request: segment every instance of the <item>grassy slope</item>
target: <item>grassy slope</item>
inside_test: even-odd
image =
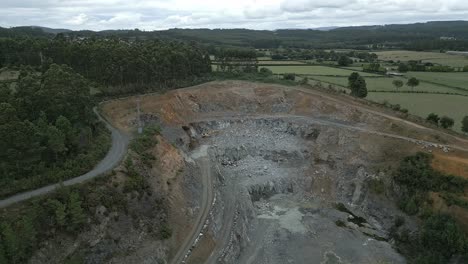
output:
[[[386,78],[366,78],[367,87],[369,90],[388,91],[397,91],[397,90],[393,85],[392,82],[397,79],[401,80],[405,83],[408,81],[404,78],[394,77],[388,77]],[[426,82],[421,82],[420,85],[414,88],[414,91],[440,92],[443,93],[457,93],[461,94],[468,95],[468,91],[459,90],[448,87]],[[318,76],[313,76],[314,79],[324,82],[346,87],[348,83],[347,77]],[[398,91],[412,91],[412,89],[406,85],[401,87]]]
[[[453,95],[418,94],[409,94],[387,93],[369,93],[367,99],[378,102],[381,102],[385,100],[393,104],[400,104],[403,108],[407,108],[411,113],[425,118],[428,114],[433,112],[439,114],[439,116],[444,115],[451,117],[455,120],[454,130],[461,131],[461,121],[464,116],[468,114],[468,97],[457,96]]]
[[[468,72],[451,72],[447,73],[439,72],[435,73],[431,72],[408,72],[407,76],[415,77],[421,80],[434,83],[466,89],[468,90]]]

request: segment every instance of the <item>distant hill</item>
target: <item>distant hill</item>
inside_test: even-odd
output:
[[[37,26],[31,26],[31,28],[38,28],[42,30],[43,32],[52,34],[56,34],[63,33],[72,32],[72,30],[66,29],[58,29],[45,27]]]
[[[422,23],[342,27],[327,27],[312,29],[280,29],[272,31],[266,30],[234,29],[173,29],[157,31],[142,31],[137,29],[121,30],[89,31],[91,30],[74,31],[63,29],[55,29],[36,26],[22,27],[17,27],[9,29],[0,28],[0,37],[11,36],[53,37],[59,33],[63,33],[71,38],[82,37],[100,37],[104,38],[112,36],[127,40],[146,39],[170,39],[186,41],[195,41],[206,45],[263,48],[292,47],[299,48],[355,48],[359,49],[378,48],[403,48],[417,50],[435,50],[439,49],[452,50],[468,50],[468,21],[434,21]]]
[[[314,30],[327,31],[333,30],[339,28],[339,27],[334,26],[330,26],[328,27],[321,27],[313,28]]]

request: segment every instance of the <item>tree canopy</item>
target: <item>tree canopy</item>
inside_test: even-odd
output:
[[[354,96],[358,97],[363,98],[367,96],[367,85],[364,78],[357,73],[358,72],[354,72],[348,77],[349,87],[351,90],[351,95]]]
[[[26,72],[19,78],[15,92],[4,86],[0,88],[0,149],[0,172],[1,176],[0,183],[1,189],[0,196],[33,186],[44,184],[51,180],[57,181],[69,174],[79,175],[80,162],[86,162],[87,155],[76,158],[79,154],[85,152],[92,142],[93,135],[97,134],[97,120],[92,110],[94,104],[89,92],[89,84],[81,75],[77,74],[68,66],[52,64],[46,72],[42,75],[35,72]],[[68,172],[56,170],[62,166],[68,167]]]
[[[111,90],[112,87],[124,87],[122,93],[136,92],[143,87],[156,84],[167,86],[202,76],[211,71],[211,61],[205,50],[193,43],[161,41],[145,41],[125,42],[114,38],[104,39],[88,39],[80,41],[68,41],[62,38],[51,40],[26,38],[28,39],[0,39],[0,65],[28,65],[41,67],[46,71],[51,63],[68,65],[86,78],[104,86],[107,93],[117,93]]]
[[[465,116],[462,120],[462,131],[466,133],[468,133],[468,116]]]
[[[446,129],[453,127],[454,123],[454,119],[451,118],[446,116],[442,116],[444,117],[441,117],[440,122],[441,127],[445,128]]]

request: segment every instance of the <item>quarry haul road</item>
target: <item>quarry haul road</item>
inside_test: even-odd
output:
[[[305,93],[311,94],[322,97],[335,102],[349,105],[357,108],[363,111],[384,117],[393,120],[401,122],[405,124],[419,129],[441,133],[442,133],[452,138],[463,142],[468,143],[468,139],[459,137],[445,132],[428,127],[421,125],[411,121],[375,110],[371,109],[371,107],[367,107],[361,103],[357,102],[357,103],[352,100],[339,99],[335,97],[331,96],[319,91],[301,87],[297,88],[291,88],[296,89]],[[468,150],[462,148],[464,151]]]
[[[202,178],[203,189],[202,196],[199,213],[197,217],[194,222],[195,224],[191,231],[185,239],[170,263],[175,264],[184,263],[190,254],[191,250],[200,234],[202,231],[207,219],[210,212],[214,197],[214,193],[212,184],[210,160],[207,151],[209,146],[203,145],[198,152],[193,155],[193,157],[198,164],[199,164]]]
[[[99,120],[105,124],[107,129],[111,132],[112,142],[111,148],[103,159],[90,171],[82,175],[65,181],[61,184],[59,183],[53,184],[29,191],[17,194],[0,201],[0,208],[3,208],[18,202],[49,193],[63,185],[68,186],[80,183],[96,177],[111,170],[118,165],[125,155],[127,150],[130,139],[130,137],[112,126],[107,120],[100,115],[96,108],[93,109]]]
[[[357,126],[351,125],[347,123],[326,119],[316,118],[298,115],[288,114],[270,115],[264,114],[258,115],[232,115],[230,116],[222,115],[217,116],[211,115],[204,118],[199,118],[192,121],[192,123],[214,121],[226,120],[257,119],[276,119],[274,118],[283,119],[294,119],[302,122],[321,125],[326,126],[332,126],[376,135],[403,140],[417,144],[421,144],[437,146],[445,146],[449,148],[463,151],[468,152],[468,148],[466,148],[454,145],[444,144],[423,140],[413,138],[390,133],[382,132],[365,127],[361,126]]]

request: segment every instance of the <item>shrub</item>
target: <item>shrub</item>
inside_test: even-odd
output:
[[[286,73],[288,74],[284,74],[283,77],[284,80],[288,80],[295,81],[296,75],[293,73]]]
[[[454,124],[454,120],[452,118],[445,116],[444,116],[440,119],[440,123],[441,127],[445,128],[446,129],[452,128]]]
[[[259,74],[266,77],[273,75],[273,73],[270,69],[263,67],[261,69],[260,67]]]

